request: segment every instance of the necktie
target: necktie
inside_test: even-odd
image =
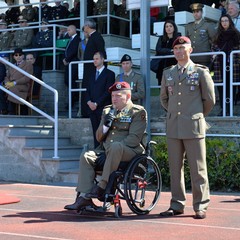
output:
[[[98,72],[100,71],[96,71],[95,80],[95,82],[98,78],[100,73]]]
[[[186,68],[182,67],[180,68],[179,68],[178,72],[179,70],[179,77],[184,73],[185,69]]]

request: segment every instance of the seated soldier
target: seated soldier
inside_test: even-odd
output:
[[[109,105],[104,108],[101,121],[96,133],[96,137],[100,144],[95,150],[91,151],[83,152],[80,157],[80,170],[78,180],[78,185],[76,190],[78,193],[75,203],[65,206],[65,209],[72,210],[79,210],[83,207],[88,206],[94,206],[92,198],[101,198],[104,194],[110,174],[118,169],[120,162],[124,161],[129,162],[136,155],[144,153],[145,149],[141,142],[145,133],[147,124],[147,114],[145,110],[142,106],[133,104],[131,100],[131,90],[130,85],[126,82],[115,82],[109,89],[110,94],[111,92],[112,105]],[[101,181],[96,185],[94,184],[96,160],[100,154],[105,152],[106,158],[103,168]]]

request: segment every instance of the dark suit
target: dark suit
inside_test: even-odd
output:
[[[76,36],[72,39],[71,37],[70,39],[67,46],[65,50],[65,60],[69,63],[73,61],[78,61],[78,46],[80,41],[80,37],[78,35],[74,35]],[[72,88],[77,88],[77,84],[75,80],[79,79],[78,78],[78,65],[76,64],[75,63],[72,67]],[[69,65],[65,66],[65,83],[68,87],[69,83]],[[72,98],[73,102],[71,103],[73,103],[78,100],[78,94],[76,93],[74,93]]]
[[[103,38],[100,33],[99,34],[96,30],[95,32],[91,34],[86,45],[84,56],[83,60],[93,60],[93,57],[96,52],[102,52],[104,55],[105,60],[106,58],[105,43]],[[89,77],[92,73],[93,72],[95,72],[95,67],[93,63],[87,63],[89,64],[84,64],[84,71],[83,75],[82,88],[87,88]],[[86,98],[86,94],[83,92],[82,91],[81,98],[81,112],[83,117],[87,117],[88,116],[87,111],[88,113],[88,108]]]
[[[109,92],[108,91],[109,87],[113,85],[115,81],[115,73],[105,67],[97,79],[96,81],[95,79],[96,71],[92,72],[91,76],[90,76],[86,94],[86,102],[90,101],[95,102],[97,103],[97,107],[95,111],[92,111],[89,107],[88,110],[88,114],[89,114],[93,130],[94,140],[94,147],[96,148],[99,144],[97,140],[96,139],[96,131],[100,123],[101,119],[102,112],[104,107],[111,104],[111,96]]]

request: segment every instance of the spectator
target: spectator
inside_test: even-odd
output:
[[[97,0],[99,1],[95,2],[95,6],[93,14],[96,15],[106,15],[108,13],[107,10],[107,0]],[[97,20],[98,26],[98,32],[103,33],[101,34],[106,34],[107,32],[107,17],[103,17],[99,16]],[[114,7],[113,1],[110,1],[110,6],[109,13],[110,15],[113,11],[113,7]]]
[[[66,7],[61,5],[61,1],[57,0],[59,1],[55,1],[55,5],[56,6],[52,7],[52,19],[55,20],[63,19],[67,18],[67,9]]]
[[[25,6],[22,10],[21,14],[23,17],[25,19],[29,22],[33,22],[36,21],[36,9],[31,6],[33,5],[29,5]],[[30,0],[23,0],[24,5],[25,4],[29,4],[30,2]]]
[[[175,11],[173,7],[169,7],[168,11],[167,16],[162,19],[161,21],[173,20],[171,21],[175,22]]]
[[[83,60],[92,60],[95,53],[98,52],[102,52],[104,56],[104,59],[106,59],[105,43],[103,38],[100,33],[99,34],[96,30],[96,22],[92,19],[87,19],[85,20],[84,25],[84,32],[89,36],[89,40],[87,42],[86,47],[84,52],[84,56]],[[84,71],[83,75],[82,88],[86,88],[88,85],[88,80],[91,73],[95,71],[95,68],[93,63],[85,63],[84,66]],[[82,92],[81,97],[81,111],[82,117],[88,117],[88,106],[85,98],[85,94],[86,93]]]
[[[156,55],[159,56],[168,55],[172,55],[173,53],[172,45],[176,38],[181,35],[178,31],[177,25],[173,21],[169,20],[168,20],[164,23],[163,32],[163,36],[160,36],[157,43],[156,48]],[[160,63],[156,74],[156,78],[158,79],[158,84],[160,87],[162,77],[163,69],[172,65],[174,65],[177,63],[175,58],[164,58],[160,60]]]
[[[230,55],[231,51],[240,49],[240,34],[234,25],[233,21],[229,15],[223,15],[220,19],[218,25],[217,33],[213,42],[213,48],[212,46],[213,51],[222,51],[226,53],[227,65],[223,65],[223,58],[219,55],[216,56],[216,60],[219,64],[216,65],[220,67],[215,69],[214,70],[214,80],[222,82],[223,71],[227,72],[226,73],[226,111],[226,115],[229,115],[230,105],[230,73],[229,69],[230,61]],[[233,82],[238,82],[240,77],[239,68],[239,54],[234,54],[233,77]],[[221,110],[223,106],[223,94],[222,87],[218,86],[219,95]],[[237,95],[236,94],[236,89],[234,86],[233,96]],[[222,111],[217,115],[222,116],[223,112]]]
[[[240,30],[240,23],[239,8],[239,3],[235,2],[230,2],[228,5],[227,12],[230,16],[231,17],[233,22],[235,26],[238,30],[239,32]]]
[[[101,117],[103,109],[106,105],[110,105],[111,103],[111,96],[108,90],[114,83],[115,81],[115,73],[104,66],[104,58],[103,53],[99,52],[98,52],[96,53],[95,53],[93,58],[94,62],[94,66],[96,67],[96,71],[92,73],[90,77],[89,78],[89,83],[87,88],[86,99],[89,109],[88,109],[91,122],[93,131],[94,141],[94,148],[96,148],[100,145],[96,138],[96,132],[101,120]]]
[[[142,100],[144,99],[145,95],[145,88],[144,81],[142,75],[136,72],[132,69],[132,65],[133,66],[131,57],[127,54],[125,54],[121,59],[121,64],[123,71],[123,73],[119,74],[116,78],[116,82],[126,82],[131,85],[130,86],[132,91],[131,98],[134,104],[142,104]]]
[[[81,40],[79,44],[78,51],[78,59],[82,61],[84,57],[84,54],[85,50],[89,37],[87,32],[83,30],[85,29],[84,28],[83,26],[82,30],[84,34],[84,39]]]
[[[193,209],[195,213],[194,219],[202,219],[206,218],[206,213],[210,200],[209,184],[208,180],[206,158],[206,148],[205,143],[206,125],[205,118],[214,106],[215,102],[214,84],[212,80],[211,76],[207,67],[196,64],[191,61],[190,56],[192,50],[190,38],[184,37],[178,37],[173,44],[173,48],[175,57],[178,62],[176,65],[166,69],[163,73],[160,96],[162,106],[167,110],[167,117],[166,130],[171,186],[171,195],[170,208],[166,211],[160,213],[160,216],[166,217],[183,214],[186,203],[186,197],[184,175],[184,161],[186,157],[189,164],[191,177],[193,200]]]
[[[60,27],[59,30],[58,34],[57,39],[69,39],[70,38],[67,31],[67,27]]]
[[[5,20],[9,26],[11,24],[16,24],[18,23],[18,19],[20,15],[20,8],[18,7],[12,7],[10,6],[15,5],[14,0],[7,0],[7,4],[10,8],[6,11],[5,16]]]
[[[116,16],[118,16],[122,18],[128,19],[129,21],[129,12],[126,8],[126,0],[122,0],[122,4],[120,4],[120,5],[116,7]],[[129,32],[126,31],[129,30],[129,22],[127,21],[118,19],[119,31],[119,35],[122,36],[127,36],[125,37],[129,36]]]
[[[5,92],[1,90],[0,91],[0,114],[5,115],[8,113],[7,110],[7,96]],[[3,87],[4,83],[4,80],[6,76],[6,68],[4,63],[0,62],[0,83]],[[1,54],[0,57],[3,57]]]
[[[74,6],[70,11],[69,17],[75,18],[80,16],[80,0],[74,0]]]
[[[13,39],[14,35],[9,31],[5,31],[7,28],[7,24],[4,20],[0,21],[0,32],[1,30],[0,35],[0,51],[5,51],[10,49],[11,47],[11,43]]]
[[[36,35],[33,40],[33,47],[36,48],[40,48],[53,47],[53,31],[48,28],[50,27],[46,26],[50,24],[44,19],[43,19],[41,23],[41,27],[40,30]]]
[[[9,69],[6,76],[4,81],[5,83],[5,87],[10,91],[20,97],[26,100],[28,95],[30,83],[30,79],[28,77],[12,68],[9,68]],[[14,50],[14,57],[13,57],[16,62],[16,65],[23,70],[30,74],[33,74],[33,68],[32,64],[28,63],[24,60],[24,56],[23,52],[21,48],[18,48]],[[11,114],[15,115],[17,112],[17,105],[20,104],[21,106],[21,112],[20,114],[26,115],[28,114],[27,107],[28,106],[24,105],[12,96],[8,95],[8,113]]]
[[[211,51],[211,42],[216,32],[215,24],[210,22],[205,21],[202,16],[203,12],[203,4],[200,4],[196,3],[189,6],[192,10],[195,21],[190,23],[186,25],[186,34],[190,39],[192,43],[193,53],[198,53],[207,52]],[[210,62],[210,56],[198,56],[196,57],[192,57],[193,61],[197,63],[209,66]]]
[[[16,30],[14,33],[14,37],[11,44],[12,49],[18,48],[22,48],[26,49],[27,48],[31,48],[32,44],[32,40],[34,35],[33,29],[27,29],[28,25],[29,26],[26,19],[24,19],[21,15],[19,18],[19,27],[22,28],[26,28],[24,29]]]
[[[226,10],[227,5],[226,4],[226,0],[221,0],[219,1],[220,5],[219,3],[219,8],[221,11],[223,16],[224,15],[227,13],[227,8]]]
[[[42,2],[41,7],[41,17],[42,19],[40,20],[44,19],[48,21],[52,19],[52,7],[48,5],[45,3],[47,0],[40,0],[41,4]]]
[[[33,66],[33,76],[34,76],[40,80],[42,80],[42,71],[41,67],[36,64],[36,59],[32,53],[27,53],[26,56],[26,62],[32,64]],[[41,85],[39,83],[35,82],[34,81],[32,95],[34,96],[38,96],[40,95]]]
[[[144,148],[141,142],[146,131],[147,120],[147,113],[143,107],[138,105],[134,105],[131,100],[131,94],[130,85],[125,82],[117,82],[109,88],[112,98],[112,105],[105,107],[102,114],[101,122],[97,130],[96,137],[101,144],[98,148],[92,151],[88,151],[81,154],[80,159],[80,171],[78,176],[77,197],[75,203],[66,206],[63,208],[70,210],[79,210],[83,207],[88,205],[93,206],[94,204],[91,198],[97,198],[103,195],[111,173],[117,169],[121,161],[129,162],[135,155],[144,153]],[[99,155],[104,155],[105,152],[106,157],[101,180],[96,186],[94,183],[95,173],[94,166]],[[120,120],[123,118],[127,119],[124,121]]]
[[[68,34],[70,38],[70,39],[67,46],[65,50],[65,58],[63,59],[63,63],[65,67],[65,82],[66,86],[69,86],[69,63],[73,61],[78,61],[78,47],[80,40],[79,36],[77,35],[76,28],[74,25],[69,25],[67,29]],[[78,78],[78,66],[77,64],[73,64],[72,66],[72,70],[71,83],[73,89],[77,89],[77,85],[76,81]],[[79,94],[76,92],[74,92],[72,96],[72,107],[79,99]]]

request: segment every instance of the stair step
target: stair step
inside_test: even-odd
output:
[[[54,134],[54,128],[53,126],[45,125],[35,125],[37,126],[31,125],[21,126],[17,125],[19,126],[12,126],[10,127],[10,131],[9,135],[12,136],[48,136],[53,136]]]
[[[9,136],[10,140],[12,137],[12,139],[25,140],[25,146],[28,147],[36,147],[53,146],[54,144],[54,137],[52,136]],[[59,136],[58,141],[59,146],[62,145],[66,146],[71,144],[70,139],[69,137],[60,137]]]
[[[79,158],[75,157],[61,157],[57,159],[53,158],[49,158],[45,157],[46,158],[41,158],[41,162],[46,166],[51,169],[51,166],[58,164],[58,172],[61,171],[67,171],[69,169],[78,169],[79,167]]]
[[[79,159],[80,155],[82,151],[82,148],[79,146],[72,145],[68,146],[59,146],[58,149],[58,155],[60,158],[64,158],[66,157],[68,158],[75,157]],[[25,146],[24,149],[30,151],[34,149],[34,150],[38,150],[42,151],[42,158],[52,158],[54,155],[54,147],[52,146],[34,147],[29,147]]]
[[[0,125],[32,125],[37,125],[39,122],[39,120],[44,119],[43,117],[39,116],[25,116],[7,115],[1,115],[0,121]]]

